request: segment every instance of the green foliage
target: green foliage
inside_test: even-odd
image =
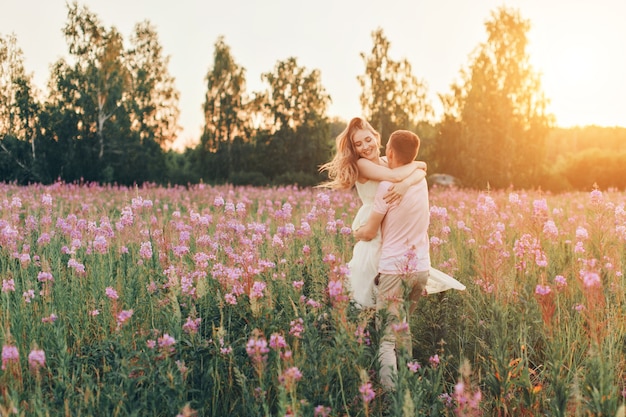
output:
[[[265,186],[269,185],[269,181],[265,175],[259,172],[254,171],[250,172],[245,172],[241,171],[239,172],[235,172],[229,176],[228,180],[230,184],[237,185]]]
[[[360,53],[365,65],[365,74],[358,76],[362,89],[360,100],[365,117],[381,135],[383,149],[391,132],[399,129],[414,129],[417,124],[425,120],[432,115],[432,108],[426,97],[426,86],[413,75],[410,63],[406,60],[395,61],[389,56],[390,42],[385,36],[381,28],[372,33],[373,46],[368,56],[364,53]]]
[[[274,180],[274,185],[288,185],[292,184],[303,187],[309,187],[317,185],[321,182],[321,177],[318,175],[316,175],[300,171],[298,172],[288,172],[284,174],[278,175]]]
[[[461,73],[462,82],[452,86],[452,93],[443,97],[444,115],[437,143],[437,157],[441,170],[461,178],[464,184],[481,189],[489,186],[499,188],[512,186],[521,187],[533,187],[543,175],[543,163],[545,156],[545,141],[553,118],[546,112],[546,100],[542,92],[538,75],[533,72],[526,49],[528,41],[526,35],[531,24],[515,11],[500,7],[485,24],[489,39],[477,49],[468,68]]]
[[[206,153],[217,153],[221,151],[225,157],[224,163],[227,176],[234,171],[242,168],[235,162],[233,154],[234,140],[246,137],[246,122],[244,118],[250,104],[247,100],[245,89],[245,69],[237,64],[231,54],[230,48],[224,41],[223,37],[219,37],[215,45],[213,68],[206,75],[207,89],[204,107],[204,114],[205,124],[198,151]]]
[[[584,127],[560,128],[552,128],[546,142],[547,148],[547,163],[551,165],[557,163],[558,157],[570,154],[575,154],[593,148],[607,151],[609,150],[618,152],[623,149],[623,145],[626,141],[626,128],[622,127],[611,127],[588,126]]]
[[[59,180],[69,182],[91,182],[128,185],[147,183],[165,184],[230,183],[245,185],[285,184],[314,185],[318,176],[318,167],[332,158],[334,139],[345,126],[345,121],[327,116],[330,99],[322,84],[320,70],[301,67],[293,56],[279,62],[261,77],[268,88],[258,92],[246,92],[246,69],[237,63],[223,36],[217,39],[211,65],[206,74],[205,121],[198,145],[175,155],[168,148],[179,133],[179,96],[155,28],[149,21],[136,24],[127,44],[115,27],[106,27],[90,9],[75,2],[67,4],[67,20],[63,28],[71,60],[61,59],[51,65],[49,91],[39,94],[24,67],[23,55],[14,36],[0,37],[0,181],[49,184]],[[382,133],[383,143],[392,131],[399,128],[414,130],[422,140],[420,159],[428,161],[429,173],[446,173],[457,177],[464,186],[480,188],[523,187],[554,191],[587,190],[592,186],[625,188],[622,179],[624,128],[590,127],[552,130],[552,117],[547,113],[539,79],[528,63],[526,34],[531,25],[516,12],[503,8],[493,13],[486,25],[488,39],[478,47],[467,68],[461,71],[461,82],[452,85],[450,94],[440,95],[445,111],[440,121],[431,121],[432,107],[426,100],[426,85],[414,75],[410,62],[391,58],[391,43],[380,28],[372,32],[372,50],[360,54],[366,70],[357,77],[362,88],[360,99],[365,117]]]
[[[592,148],[579,152],[570,154],[560,159],[554,168],[554,175],[560,176],[567,180],[574,189],[585,190],[590,190],[596,187],[605,190],[609,188],[616,188],[622,190],[626,189],[626,178],[623,174],[626,163],[626,152],[622,151],[604,150],[596,148]]]

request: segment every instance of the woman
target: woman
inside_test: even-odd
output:
[[[363,204],[354,219],[351,229],[356,230],[366,222],[369,216],[379,182],[384,180],[396,183],[390,189],[385,197],[386,203],[392,203],[403,196],[409,186],[425,179],[426,171],[426,163],[416,161],[393,170],[387,167],[386,159],[380,156],[380,136],[367,121],[360,118],[353,118],[345,129],[336,139],[337,153],[331,161],[321,167],[320,170],[328,172],[330,180],[321,186],[339,189],[351,189],[354,185]],[[374,279],[378,271],[378,261],[380,257],[381,239],[379,230],[376,237],[370,241],[358,241],[354,246],[352,258],[348,264],[350,289],[353,300],[362,307],[374,307]],[[431,268],[429,281],[426,288],[427,293],[439,292],[452,288],[463,290],[465,286],[453,278],[439,270]]]

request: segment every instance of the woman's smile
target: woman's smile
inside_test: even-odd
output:
[[[377,149],[378,143],[373,134],[369,129],[363,129],[356,132],[353,136],[352,141],[357,154],[359,157],[364,158],[371,160],[375,159],[378,155]]]

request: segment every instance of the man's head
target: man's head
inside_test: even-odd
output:
[[[391,134],[386,146],[386,154],[391,168],[405,165],[415,160],[419,150],[420,143],[420,139],[415,133],[405,130],[397,130]]]

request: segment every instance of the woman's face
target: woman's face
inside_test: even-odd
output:
[[[365,158],[369,160],[373,160],[379,156],[379,152],[378,145],[376,138],[370,130],[366,129],[360,129],[354,133],[352,139],[353,145],[357,153],[360,158]]]

